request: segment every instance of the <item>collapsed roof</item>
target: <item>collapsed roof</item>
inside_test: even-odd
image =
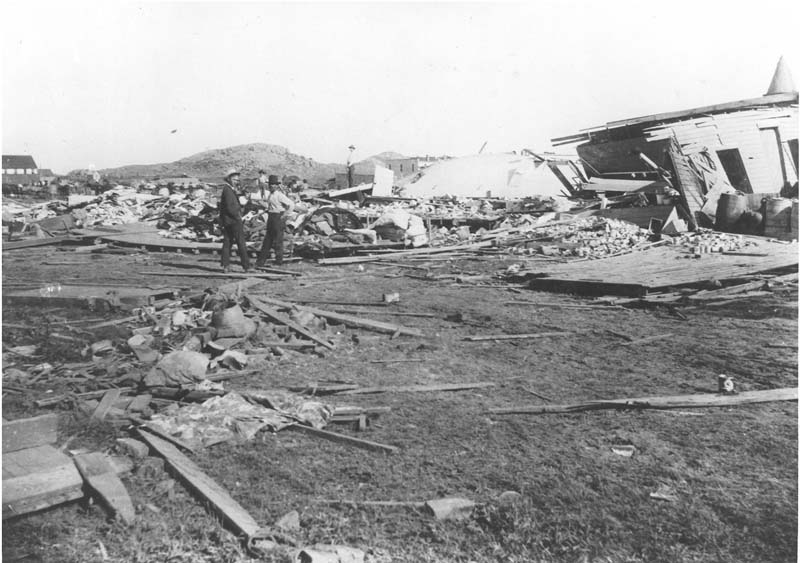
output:
[[[400,183],[406,197],[428,198],[438,196],[511,198],[537,197],[564,197],[567,193],[564,186],[544,159],[510,153],[499,154],[480,154],[439,162],[423,170],[420,174]]]

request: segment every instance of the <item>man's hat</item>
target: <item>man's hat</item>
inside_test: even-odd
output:
[[[225,178],[226,180],[232,176],[236,175],[240,175],[240,173],[234,168],[230,168],[225,176]]]
[[[268,185],[279,185],[280,181],[277,175],[269,175],[268,181]]]

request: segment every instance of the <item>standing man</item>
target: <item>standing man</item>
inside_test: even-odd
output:
[[[283,242],[285,219],[285,213],[291,213],[294,208],[294,202],[279,190],[280,182],[276,175],[270,175],[268,179],[268,193],[266,201],[267,211],[267,218],[266,233],[256,263],[257,268],[263,267],[273,247],[275,251],[275,265],[281,266],[283,259]]]
[[[267,186],[268,178],[265,170],[261,169],[259,172],[259,176],[257,182],[260,195],[260,199],[264,200],[266,198]]]
[[[244,227],[242,217],[242,205],[241,200],[247,200],[241,191],[240,174],[234,169],[230,169],[226,175],[219,204],[219,218],[223,236],[223,242],[221,262],[223,273],[229,272],[230,259],[232,244],[236,244],[241,263],[245,273],[249,271],[249,260],[244,235]]]

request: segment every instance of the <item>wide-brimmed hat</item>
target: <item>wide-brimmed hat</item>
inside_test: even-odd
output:
[[[280,181],[277,175],[270,175],[268,179],[268,185],[280,185]]]
[[[234,168],[232,168],[228,170],[224,178],[227,180],[228,179],[232,176],[237,175],[237,176],[241,174]]]

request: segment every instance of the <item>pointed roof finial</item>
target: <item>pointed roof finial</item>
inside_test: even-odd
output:
[[[777,64],[772,80],[766,93],[766,95],[770,95],[782,93],[797,93],[797,89],[794,84],[790,70],[782,55]]]

